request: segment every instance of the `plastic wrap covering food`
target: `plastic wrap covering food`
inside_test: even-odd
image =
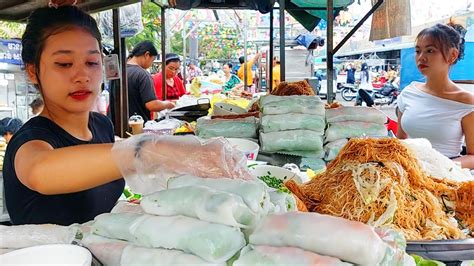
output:
[[[365,265],[378,265],[383,259],[386,252],[387,246],[375,232],[373,228],[363,223],[351,221],[342,218],[314,213],[308,213],[291,212],[283,214],[278,214],[270,215],[265,218],[261,222],[250,236],[249,240],[251,245],[268,245],[280,247],[285,247],[287,246],[301,248],[319,254],[338,258],[351,263]]]
[[[143,208],[139,205],[141,204],[131,203],[127,201],[119,201],[113,208],[111,211],[111,213],[128,213],[143,214],[144,212]]]
[[[290,131],[286,131],[265,133],[260,132],[260,142],[262,146],[262,150],[267,152],[284,151],[322,151],[323,147],[322,136],[317,132],[309,130],[294,130]]]
[[[324,104],[319,97],[315,96],[279,96],[267,95],[261,97],[259,103],[261,111],[264,115],[278,114],[297,113],[317,115],[321,116],[325,116],[325,111]]]
[[[386,137],[388,133],[385,125],[381,124],[372,123],[366,122],[352,122],[349,121],[345,122],[338,122],[329,124],[325,134],[325,142],[331,142],[337,140],[346,138],[359,137],[371,136],[372,137]]]
[[[167,188],[167,180],[172,177],[189,174],[209,178],[219,178],[224,177],[238,179],[254,180],[256,178],[251,176],[246,166],[246,159],[243,153],[233,148],[224,138],[216,138],[208,140],[203,140],[194,136],[160,136],[148,134],[140,134],[114,144],[112,151],[112,155],[128,185],[136,193],[147,194]]]
[[[270,199],[265,184],[257,180],[253,181],[223,178],[217,179],[202,178],[188,175],[181,176],[169,179],[168,184],[169,189],[196,185],[205,186],[213,189],[230,193],[240,196],[253,212],[263,214],[267,213],[270,206]]]
[[[244,202],[241,197],[234,194],[215,190],[211,188],[203,186],[188,186],[184,187],[164,190],[147,195],[143,197],[140,204],[146,213],[165,216],[183,215],[199,219],[205,221],[243,228],[251,226],[257,221],[257,214],[251,211],[249,207]]]
[[[280,131],[302,129],[311,130],[323,135],[326,124],[323,116],[310,115],[306,114],[283,114],[281,115],[266,115],[261,118],[261,129],[264,133]]]
[[[237,253],[241,248],[245,246],[245,241],[243,233],[238,228],[217,224],[207,222],[183,216],[173,216],[169,217],[146,215],[124,214],[102,214],[96,217],[93,226],[93,233],[101,236],[125,240],[142,247],[157,248],[178,249],[188,253],[196,255],[210,262],[219,263],[225,262]]]
[[[107,238],[95,235],[89,235],[83,239],[82,244],[88,248],[97,258],[102,264],[114,266],[119,265],[164,265],[162,266],[173,265],[224,265],[220,264],[207,262],[199,257],[191,254],[187,254],[181,251],[156,248],[149,248],[134,246],[124,241]]]
[[[70,244],[75,239],[78,229],[74,227],[70,227],[50,224],[44,224],[40,225],[29,225],[7,226],[0,225],[0,249],[16,249],[49,244]]]
[[[326,167],[326,163],[323,159],[319,158],[303,157],[302,156],[301,161],[299,166],[302,171],[309,169],[318,170],[324,170]]]
[[[119,8],[120,16],[120,29],[121,37],[131,37],[139,33],[143,30],[142,18],[141,7],[141,3],[136,3]],[[113,39],[113,15],[112,9],[108,11],[100,12],[96,17],[102,36],[109,39]]]
[[[324,256],[298,248],[292,247],[282,247],[260,246],[248,246],[241,250],[241,254],[238,260],[234,262],[234,266],[260,265],[277,266],[293,265],[306,266],[322,265],[341,266],[348,266],[352,264],[343,262],[337,258],[326,256]]]
[[[330,142],[326,144],[325,144],[324,148],[325,154],[325,158],[323,158],[327,161],[329,161],[333,160],[348,141],[348,139],[344,139],[346,138],[342,139],[341,139]]]
[[[212,119],[208,117],[202,117],[197,120],[196,131],[197,136],[207,139],[207,138],[218,137],[241,138],[257,138],[257,131],[258,125],[255,117],[250,117],[234,119]]]
[[[387,117],[384,113],[377,109],[371,107],[349,106],[341,106],[341,107],[329,109],[326,110],[326,119],[328,123],[351,121],[368,122],[372,123],[383,124],[387,122]]]

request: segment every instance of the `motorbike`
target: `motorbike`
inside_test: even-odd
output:
[[[354,84],[350,84],[346,83],[348,84],[342,84],[340,92],[342,98],[346,101],[351,101],[355,99],[357,95],[358,91],[358,87]]]
[[[385,105],[389,105],[396,104],[396,101],[399,94],[399,90],[396,86],[389,82],[387,82],[379,89],[375,89],[370,90],[360,89],[358,91],[359,98],[356,102],[356,105],[362,105],[362,102],[365,102],[367,106],[380,105],[380,106]]]

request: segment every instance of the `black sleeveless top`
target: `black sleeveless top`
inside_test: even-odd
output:
[[[50,144],[54,149],[83,144],[114,143],[114,133],[111,121],[106,116],[92,111],[89,116],[89,128],[92,133],[92,140],[88,141],[78,140],[52,121],[47,118],[39,116],[31,119],[15,134],[7,146],[7,150],[5,155],[3,173],[6,205],[12,224],[37,224],[50,223],[62,225],[69,225],[75,223],[83,223],[93,219],[98,214],[110,212],[123,191],[125,181],[121,179],[94,188],[79,192],[56,195],[44,195],[30,189],[21,183],[17,177],[14,165],[16,152],[25,143],[32,140],[41,140]]]

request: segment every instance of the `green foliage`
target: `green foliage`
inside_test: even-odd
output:
[[[135,46],[138,43],[147,40],[154,42],[156,48],[159,50],[161,46],[161,17],[161,8],[157,5],[153,3],[149,0],[144,0],[142,3],[142,22],[144,27],[143,31],[136,35],[132,37],[126,39],[127,49],[131,50],[130,48]]]
[[[0,38],[7,39],[17,38],[21,38],[22,35],[25,29],[26,25],[24,24],[12,22],[0,21]]]

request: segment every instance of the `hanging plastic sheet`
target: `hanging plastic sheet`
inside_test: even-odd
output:
[[[133,4],[119,8],[120,16],[120,29],[121,37],[131,37],[139,33],[143,30],[142,18],[141,7],[141,3]],[[106,38],[113,38],[113,14],[112,10],[107,10],[109,11],[100,12],[97,17],[98,24],[102,35]]]

